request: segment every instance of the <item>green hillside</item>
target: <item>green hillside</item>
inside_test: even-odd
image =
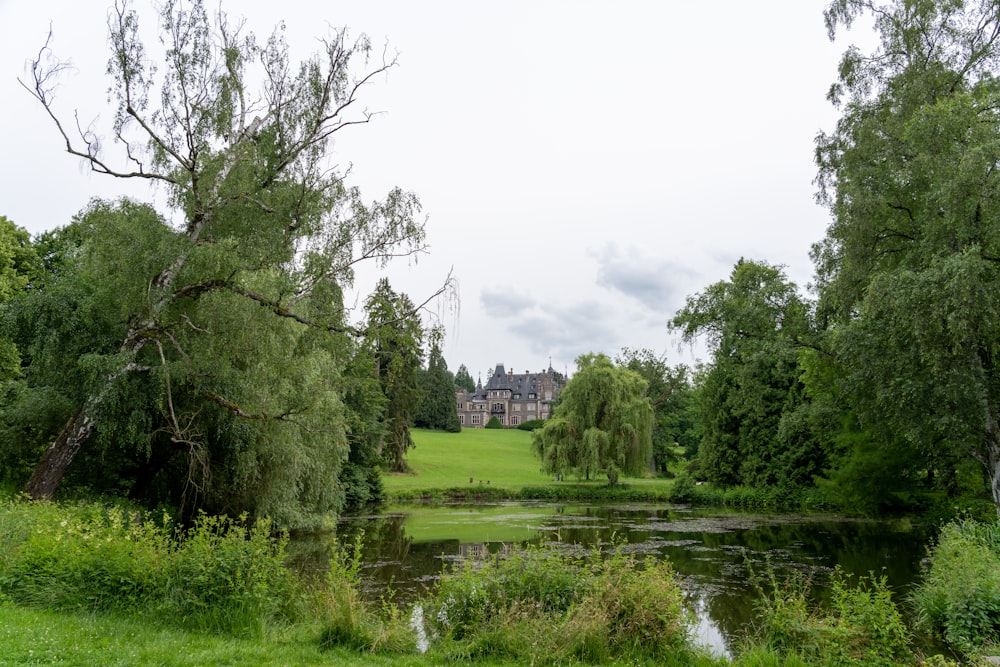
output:
[[[473,493],[483,487],[517,490],[526,486],[538,486],[552,481],[552,477],[540,471],[541,461],[531,452],[530,433],[518,430],[464,429],[459,433],[451,433],[413,429],[411,433],[416,446],[407,453],[407,460],[414,473],[404,475],[384,474],[384,485],[389,495],[423,489],[469,488]]]

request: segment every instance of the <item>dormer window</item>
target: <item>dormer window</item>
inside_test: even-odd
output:
[[[528,396],[529,399],[536,399],[537,397],[538,396],[534,393],[529,393]]]

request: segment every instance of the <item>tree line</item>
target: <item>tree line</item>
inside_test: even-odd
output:
[[[712,359],[692,373],[687,410],[671,414],[692,416],[687,436],[693,477],[724,487],[745,486],[819,491],[823,499],[849,508],[876,511],[964,498],[988,498],[1000,512],[1000,240],[1000,4],[986,0],[912,1],[834,0],[824,12],[830,39],[861,17],[871,18],[880,42],[870,54],[852,46],[844,54],[828,99],[842,112],[836,127],[816,138],[818,199],[830,210],[831,222],[824,237],[811,248],[817,277],[808,296],[789,280],[781,266],[741,258],[728,277],[689,297],[667,326],[686,341],[705,339]],[[598,438],[594,417],[574,406],[563,409],[535,442],[550,468],[592,470],[595,452],[603,452],[601,467],[614,479],[629,450],[627,429],[609,425]],[[582,406],[600,411],[615,405],[595,396]],[[608,358],[583,357],[585,369],[596,362],[608,369]],[[566,389],[575,400],[580,373]],[[661,369],[654,381],[669,378]]]

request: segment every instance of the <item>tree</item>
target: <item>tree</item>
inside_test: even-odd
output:
[[[454,388],[456,384],[455,378],[448,370],[440,348],[443,332],[438,327],[431,332],[431,343],[427,368],[420,373],[421,398],[414,415],[414,425],[418,427],[456,433],[461,431],[461,425],[458,417]]]
[[[421,367],[423,328],[412,302],[407,295],[396,293],[386,278],[381,278],[366,304],[368,315],[368,333],[376,363],[376,373],[386,400],[384,418],[386,432],[380,455],[393,472],[405,472],[409,469],[405,459],[406,452],[414,446],[409,429],[421,397],[418,373]]]
[[[27,231],[17,226],[4,216],[0,216],[0,306],[20,294],[34,282],[37,283],[41,276],[41,264]],[[0,382],[20,376],[20,359],[16,346],[5,337],[0,336]]]
[[[829,97],[844,110],[834,132],[819,136],[817,147],[820,194],[834,216],[825,239],[813,249],[819,277],[821,315],[831,322],[828,345],[843,366],[843,381],[864,429],[871,429],[885,446],[902,436],[914,454],[941,474],[954,476],[956,455],[970,456],[983,466],[989,478],[993,501],[1000,513],[1000,378],[995,361],[1000,353],[1000,231],[996,221],[1000,207],[1000,121],[995,112],[1000,100],[1000,5],[984,1],[925,2],[838,0],[825,13],[831,37],[862,14],[873,14],[881,44],[869,55],[852,48],[843,55],[839,79]]]
[[[821,472],[826,459],[818,442],[791,428],[786,419],[805,401],[798,368],[800,338],[809,331],[809,306],[798,296],[795,284],[788,281],[780,267],[740,259],[727,280],[710,285],[703,292],[687,298],[686,304],[669,323],[688,342],[705,335],[714,360],[701,379],[697,404],[702,440],[699,446],[700,472],[709,480],[720,485],[799,486],[812,483],[812,477]]]
[[[422,250],[424,234],[417,197],[396,188],[382,201],[367,203],[328,162],[329,140],[346,128],[370,121],[371,113],[355,110],[359,92],[368,81],[394,66],[395,60],[382,61],[356,75],[371,53],[366,37],[350,41],[346,29],[332,32],[319,53],[294,67],[280,29],[262,44],[220,12],[211,21],[202,2],[167,1],[159,14],[165,52],[157,63],[139,37],[138,13],[120,1],[109,18],[113,145],[123,148],[122,161],[103,154],[104,143],[89,127],[73,137],[53,106],[53,82],[64,67],[43,47],[26,86],[52,120],[68,151],[102,175],[145,180],[165,188],[172,209],[168,217],[129,202],[95,204],[86,216],[93,232],[83,246],[83,269],[98,282],[94,299],[107,304],[119,337],[114,349],[88,353],[89,380],[72,418],[45,451],[25,489],[33,498],[50,498],[71,463],[96,432],[104,439],[122,425],[117,416],[139,396],[130,430],[151,463],[164,449],[183,458],[179,479],[192,503],[206,501],[223,511],[279,514],[288,524],[308,514],[335,510],[344,498],[336,476],[347,454],[340,370],[352,343],[366,333],[347,323],[341,299],[358,261],[378,262]]]
[[[577,371],[561,394],[561,402],[543,428],[532,431],[532,442],[535,453],[543,459],[543,470],[561,475],[570,473],[589,479],[591,474],[606,474],[611,485],[616,485],[621,475],[637,476],[648,470],[652,454],[653,411],[646,393],[647,385],[639,374],[629,369],[616,366],[603,354],[586,354],[576,358]]]
[[[670,464],[676,462],[678,458],[673,447],[685,444],[694,426],[689,408],[692,390],[687,367],[682,365],[670,368],[664,356],[659,356],[648,349],[637,349],[624,348],[615,363],[638,373],[647,383],[647,396],[654,411],[653,446],[653,462],[657,472],[665,472]]]
[[[475,392],[476,385],[467,368],[464,364],[461,364],[455,374],[455,380],[454,384],[456,390],[464,389],[471,393]]]

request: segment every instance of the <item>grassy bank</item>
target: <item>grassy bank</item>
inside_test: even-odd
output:
[[[872,578],[856,586],[834,576],[833,606],[815,607],[807,581],[764,579],[755,627],[731,662],[712,656],[694,644],[688,631],[692,623],[679,582],[668,562],[647,560],[622,548],[608,553],[533,547],[482,562],[464,562],[444,575],[439,586],[412,608],[363,603],[357,586],[360,561],[349,553],[331,553],[329,573],[320,577],[302,575],[285,567],[285,541],[240,521],[208,517],[183,529],[124,505],[31,503],[11,500],[0,505],[0,665],[219,665],[648,664],[700,667],[913,665],[956,665],[941,658],[927,663],[919,656],[882,579]],[[961,648],[970,658],[979,654],[996,626],[956,626],[965,643]],[[996,531],[974,527],[973,536],[993,554]],[[412,617],[423,617],[427,653],[418,650],[421,633],[412,626]],[[945,596],[945,606],[960,614],[969,600]],[[961,546],[932,555],[949,571],[948,554],[968,551]],[[947,593],[965,586],[945,581],[937,588]],[[991,608],[993,599],[976,594],[975,600]],[[984,561],[976,573],[995,566],[995,560]]]

